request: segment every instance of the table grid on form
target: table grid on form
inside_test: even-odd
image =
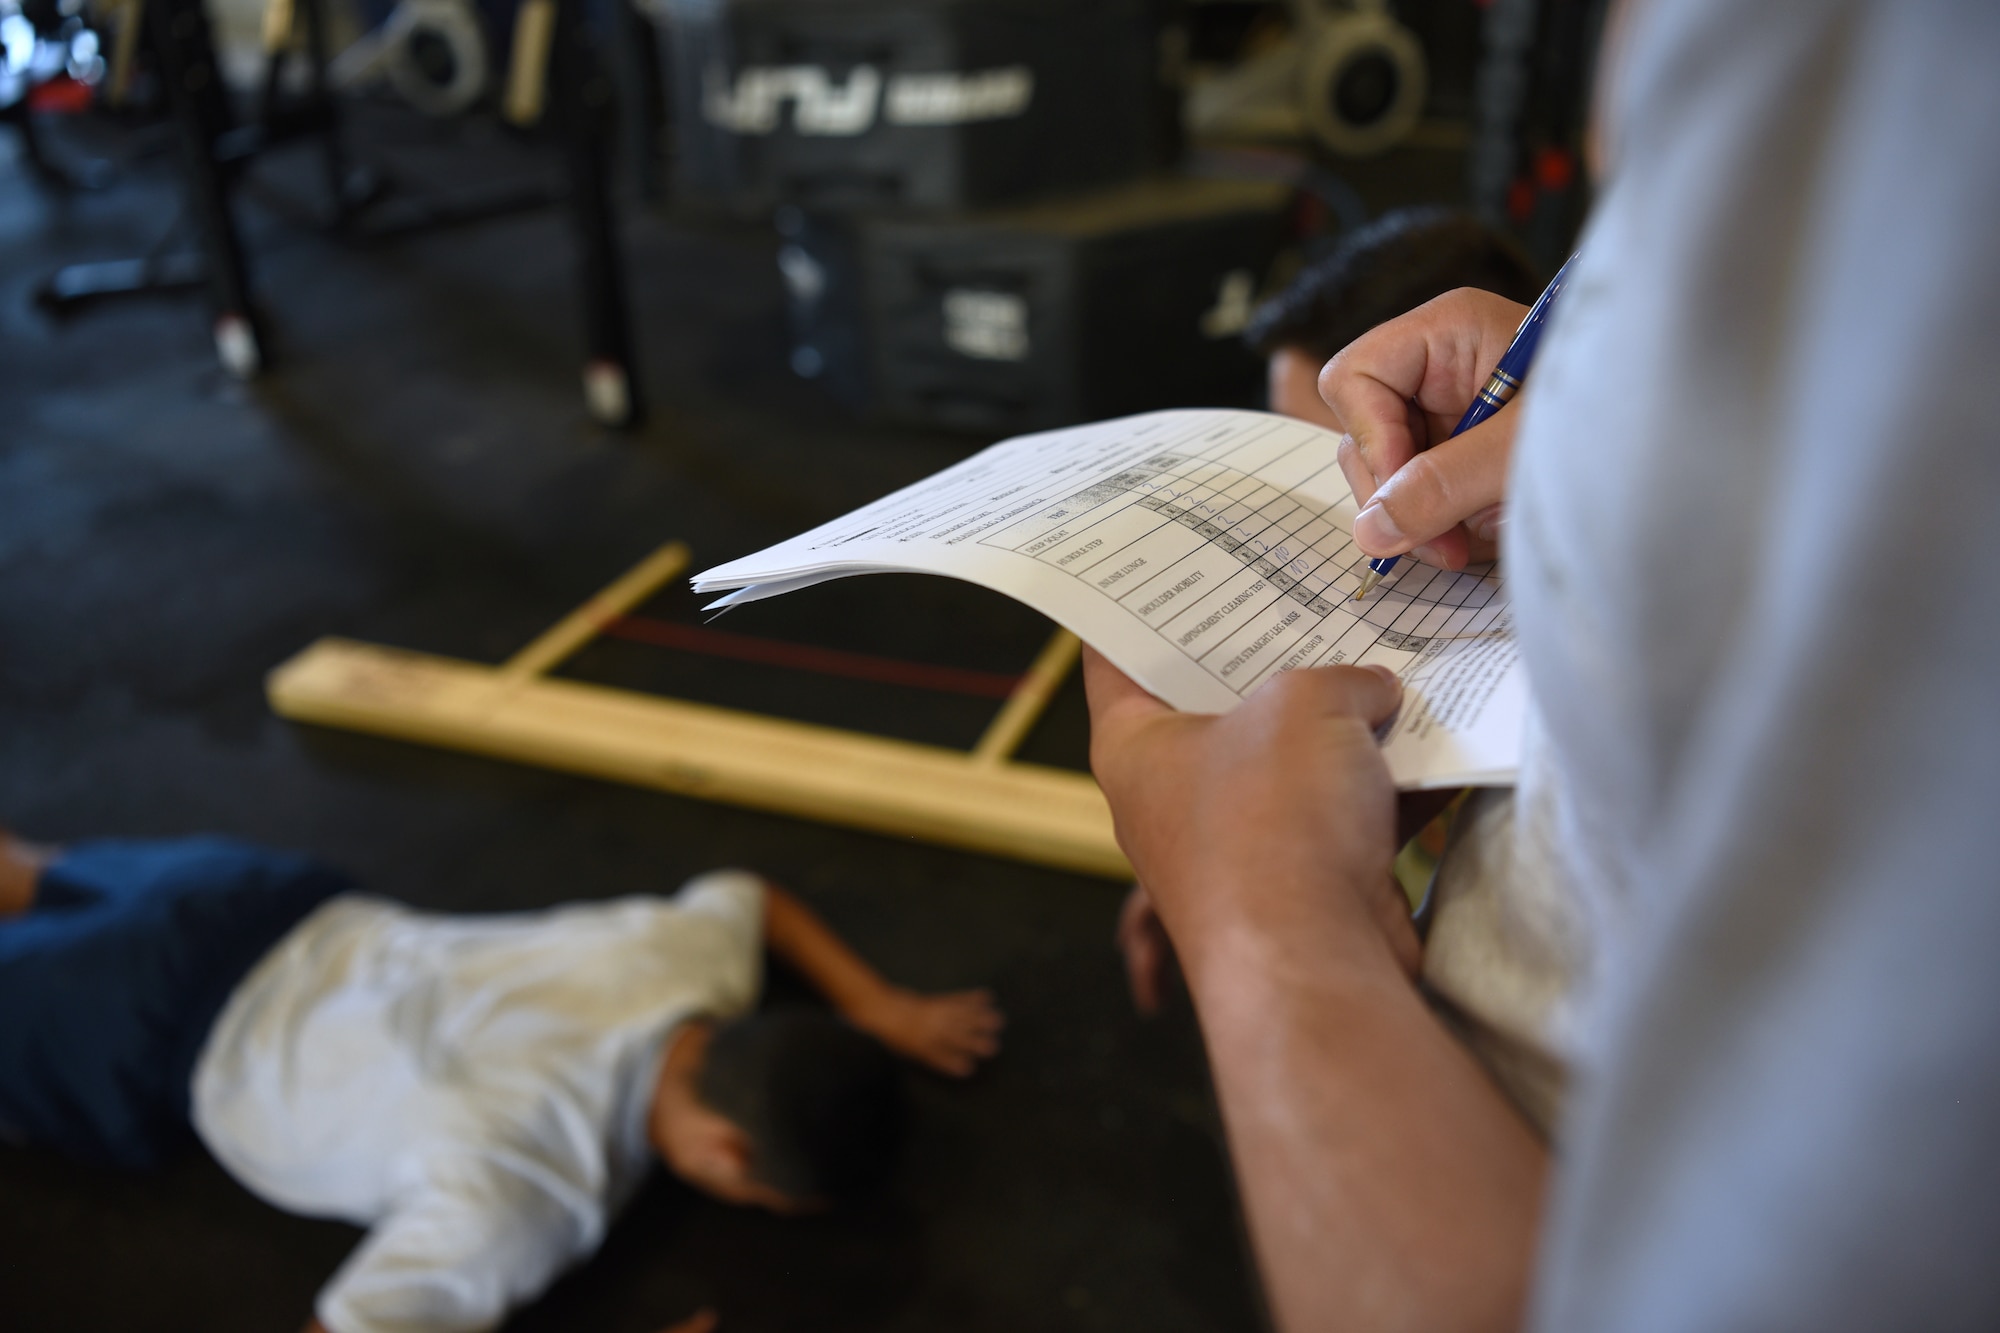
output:
[[[1392,657],[1389,664],[1413,670],[1449,643],[1504,628],[1505,607],[1489,565],[1453,573],[1406,560],[1366,603],[1351,601],[1365,559],[1346,530],[1352,507],[1339,476],[1332,437],[1271,417],[1189,430],[1135,464],[981,537],[980,544],[1030,556],[1093,586],[1241,696],[1277,670]],[[1324,503],[1300,497],[1315,491],[1340,497]]]

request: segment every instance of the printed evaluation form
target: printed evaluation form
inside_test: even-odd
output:
[[[1350,536],[1356,507],[1335,459],[1338,435],[1290,418],[1254,411],[1205,409],[1158,412],[1015,438],[807,533],[695,576],[697,592],[732,591],[711,605],[723,608],[859,573],[924,572],[965,579],[1013,596],[1077,634],[1153,693],[1182,711],[1225,712],[1279,671],[1339,663],[1388,665],[1406,684],[1404,703],[1381,737],[1390,770],[1402,788],[1512,783],[1518,764],[1527,691],[1502,585],[1490,564],[1449,573],[1406,559],[1364,602],[1351,600],[1367,561]]]

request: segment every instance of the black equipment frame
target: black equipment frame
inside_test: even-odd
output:
[[[223,87],[203,0],[144,0],[144,41],[151,51],[177,145],[184,193],[183,215],[145,257],[69,265],[46,276],[35,295],[40,306],[59,315],[108,298],[204,289],[223,367],[247,379],[271,364],[269,329],[256,301],[246,252],[234,214],[232,197],[247,164],[263,149],[306,136],[317,140],[331,211],[310,221],[339,240],[369,244],[566,202],[577,252],[586,380],[611,378],[619,392],[585,394],[592,415],[607,426],[633,426],[641,417],[622,250],[619,243],[606,144],[614,101],[611,84],[581,16],[582,0],[555,0],[555,30],[549,70],[550,100],[568,188],[507,184],[435,200],[403,200],[390,216],[377,211],[392,191],[381,175],[350,166],[337,99],[328,81],[327,36],[323,0],[296,0],[304,28],[307,87],[291,106],[280,95],[283,55],[273,54],[256,120],[238,125]],[[173,250],[182,223],[192,223],[194,253]]]

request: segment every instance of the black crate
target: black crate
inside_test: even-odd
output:
[[[1159,164],[1170,147],[1170,116],[1158,78],[1157,30],[1149,0],[657,0],[669,20],[678,186],[685,196],[751,215],[788,203],[815,209],[961,209],[988,206],[1136,177]]]
[[[823,381],[841,397],[895,419],[1000,435],[1162,407],[1243,403],[1255,399],[1262,369],[1237,336],[1281,239],[1288,188],[1256,181],[1150,180],[1061,202],[943,219],[785,217],[786,243],[780,257],[792,296],[795,370]]]

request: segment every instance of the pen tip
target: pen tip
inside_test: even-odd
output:
[[[1353,595],[1352,600],[1363,600],[1367,594],[1381,579],[1381,575],[1370,569],[1365,575]]]

